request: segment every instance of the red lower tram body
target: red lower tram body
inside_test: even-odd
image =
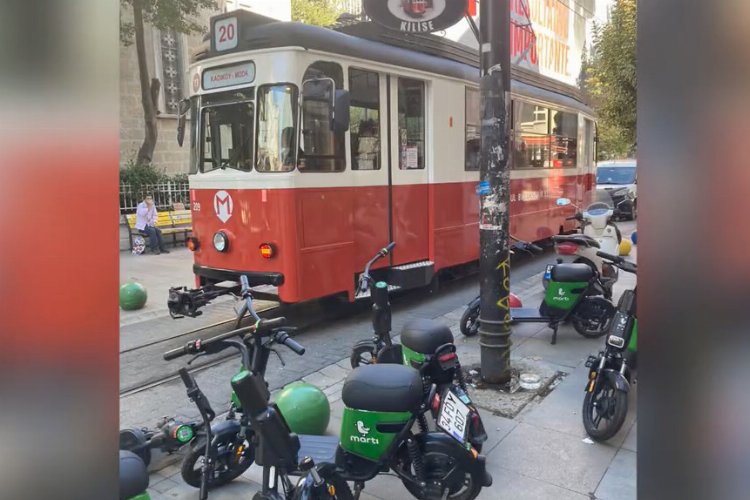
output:
[[[225,189],[232,201],[227,205],[224,193],[217,189],[191,189],[194,236],[198,241],[194,265],[197,286],[236,279],[239,274],[247,275],[252,285],[276,285],[279,301],[293,303],[344,293],[353,301],[355,279],[371,256],[390,241],[397,242],[390,263],[385,258],[381,265],[395,267],[411,264],[430,266],[434,272],[475,261],[479,258],[478,199],[475,182],[380,186],[273,189]],[[529,241],[538,241],[574,228],[574,223],[563,219],[574,214],[574,207],[557,207],[555,200],[563,196],[579,204],[592,189],[593,175],[559,175],[553,170],[549,176],[511,180],[510,232],[514,237]],[[214,249],[212,237],[221,230],[228,238],[228,248],[223,253]],[[274,251],[270,259],[261,255],[260,246],[269,243]],[[217,192],[221,193],[222,206],[216,203]]]

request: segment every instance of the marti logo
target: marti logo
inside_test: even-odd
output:
[[[215,194],[213,203],[215,212],[218,218],[225,224],[231,217],[233,212],[233,201],[228,192],[222,190]]]
[[[362,436],[352,435],[350,436],[350,440],[354,442],[362,443],[367,444],[372,444],[376,445],[379,444],[379,440],[376,438],[366,436],[369,434],[370,428],[365,427],[363,421],[359,420],[356,424],[357,430]]]
[[[564,288],[558,288],[557,296],[553,297],[552,300],[559,301],[566,301],[564,302],[570,301],[570,299],[566,294]]]

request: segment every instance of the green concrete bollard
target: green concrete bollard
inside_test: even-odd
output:
[[[144,286],[136,282],[129,282],[124,284],[120,287],[119,298],[120,306],[122,309],[127,311],[140,309],[144,306],[147,300],[147,292]]]

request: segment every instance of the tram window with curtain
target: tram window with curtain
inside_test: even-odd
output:
[[[550,138],[548,134],[549,126],[549,109],[538,105],[516,100],[513,104],[514,130],[512,141],[513,145],[513,168],[517,169],[536,168],[544,168],[550,166]]]
[[[481,146],[480,123],[480,99],[479,90],[472,88],[466,87],[465,100],[465,121],[466,125],[465,132],[465,170],[470,171],[475,171],[480,169],[480,154]]]
[[[576,167],[577,163],[577,156],[578,118],[577,114],[561,111],[551,110],[550,126],[552,161],[552,168],[569,168]]]
[[[425,82],[417,80],[398,78],[398,114],[399,136],[399,169],[425,169]]]
[[[352,170],[379,170],[381,164],[380,159],[381,155],[380,138],[380,98],[379,77],[378,73],[350,68],[349,73],[350,108],[350,135],[352,166]]]
[[[334,96],[322,95],[315,98],[303,98],[302,109],[302,126],[299,150],[298,169],[302,172],[337,172],[342,171],[346,168],[345,131],[335,132],[333,128],[333,116],[331,106]],[[319,61],[310,65],[303,76],[303,89],[307,81],[328,79],[333,81],[335,89],[343,89],[343,71],[340,65],[332,62]]]

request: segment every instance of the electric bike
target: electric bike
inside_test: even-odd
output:
[[[416,318],[405,325],[401,333],[401,344],[393,343],[391,336],[391,308],[388,292],[388,284],[384,281],[377,281],[370,275],[370,267],[378,260],[388,255],[396,244],[392,242],[380,251],[366,264],[357,286],[357,291],[362,295],[369,293],[373,301],[373,337],[359,342],[354,346],[349,360],[353,369],[363,365],[391,363],[407,365],[419,370],[423,377],[426,391],[433,383],[437,385],[438,398],[447,397],[447,392],[453,391],[460,396],[462,402],[470,408],[469,441],[480,453],[487,436],[479,412],[472,403],[461,367],[457,356],[452,332],[445,324],[428,319]],[[423,414],[417,421],[424,432],[431,427]],[[436,408],[430,407],[433,423],[438,417]]]
[[[617,310],[611,323],[604,349],[598,356],[589,356],[585,365],[590,368],[589,377],[583,404],[583,423],[588,436],[597,441],[606,441],[615,435],[624,423],[628,408],[628,394],[637,352],[636,288],[623,293],[618,303]],[[598,255],[624,271],[637,274],[637,265],[620,257],[598,251]]]
[[[155,429],[143,428],[139,429],[135,428],[121,429],[119,435],[119,449],[132,452],[139,456],[146,466],[150,466],[152,449],[159,449],[163,452],[170,454],[174,453],[193,440],[197,432],[202,431],[203,424],[199,422],[192,422],[184,423],[173,418],[164,416],[156,425]]]
[[[237,395],[232,391],[229,411],[225,420],[214,425],[211,429],[210,438],[204,434],[200,433],[183,460],[181,467],[181,475],[186,484],[200,489],[202,465],[205,456],[205,440],[208,439],[212,451],[213,459],[209,479],[209,487],[217,487],[232,481],[250,467],[254,459],[253,448],[250,443],[254,432],[249,424],[249,419],[244,413]],[[252,305],[253,300],[247,276],[240,276],[241,287],[240,295],[242,303],[237,313],[235,328],[239,327],[245,315],[249,313],[256,322],[260,320]],[[266,363],[264,362],[254,368],[265,373]],[[244,374],[245,367],[241,366],[235,378]]]
[[[340,437],[297,435],[291,432],[278,408],[269,402],[269,390],[262,372],[253,371],[249,343],[253,346],[253,359],[267,359],[272,344],[282,344],[300,354],[305,350],[281,328],[275,328],[284,318],[279,318],[229,332],[204,341],[196,340],[164,354],[165,359],[173,359],[186,354],[213,353],[232,347],[240,351],[246,372],[232,380],[232,386],[250,420],[255,433],[254,440],[256,463],[263,467],[263,489],[254,496],[255,500],[278,499],[352,499],[347,481],[354,482],[356,499],[367,482],[379,474],[391,471],[399,477],[409,492],[417,498],[427,500],[450,498],[468,500],[475,498],[484,486],[491,486],[492,478],[486,471],[484,458],[467,441],[469,409],[453,392],[438,401],[435,384],[425,397],[422,378],[416,369],[396,364],[378,364],[357,368],[347,377],[342,390],[344,410]],[[412,433],[418,419],[433,403],[439,406],[439,431]],[[194,395],[199,389],[188,372],[183,368],[179,373]],[[292,485],[290,476],[301,476],[296,485]]]
[[[574,263],[584,263],[594,268],[601,278],[606,299],[611,299],[611,292],[612,286],[617,280],[617,268],[601,259],[597,254],[598,250],[610,254],[617,255],[622,238],[621,232],[612,219],[619,215],[619,211],[614,207],[612,199],[608,192],[600,190],[594,194],[595,198],[583,212],[579,212],[565,220],[576,220],[580,223],[579,233],[552,236],[556,252],[562,256],[571,256],[575,257]],[[557,206],[564,206],[571,205],[571,201],[566,198],[561,198],[556,201]],[[551,264],[546,270],[543,282],[546,287],[551,269]],[[558,258],[558,263],[563,262]]]
[[[478,296],[468,303],[459,323],[461,333],[465,336],[475,336],[478,332],[479,326],[480,304],[480,296]],[[516,242],[510,250],[511,255],[515,253],[514,251],[520,251],[533,255],[543,252],[542,248],[532,243],[521,240],[512,236],[509,237]],[[522,303],[518,297],[511,293],[509,297],[510,308],[518,308],[522,307]]]

